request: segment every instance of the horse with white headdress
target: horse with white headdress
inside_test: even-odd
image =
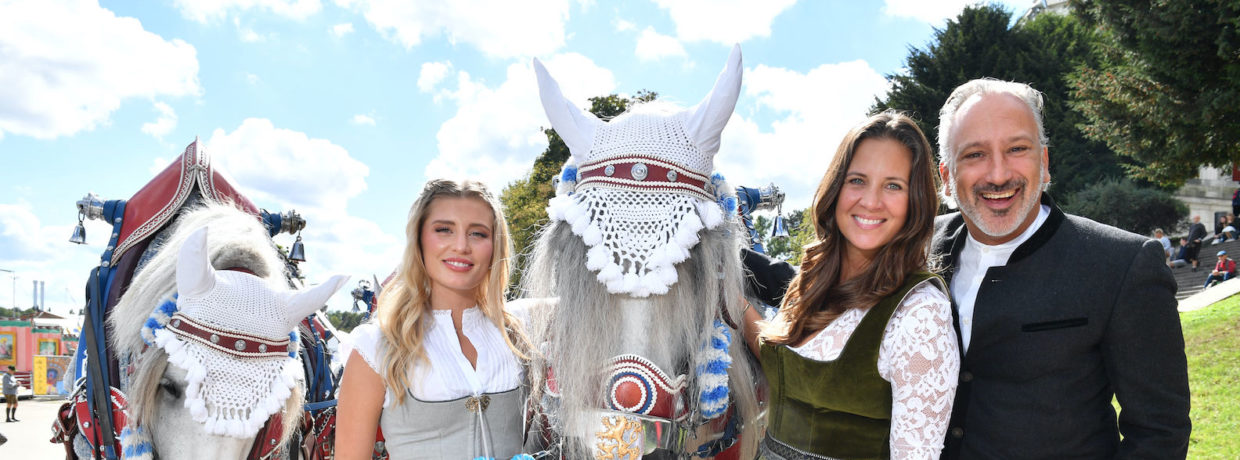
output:
[[[331,456],[330,445],[321,453],[313,441],[304,444],[300,436],[314,437],[314,417],[303,418],[307,392],[319,401],[324,395],[315,375],[327,374],[330,382],[329,358],[305,359],[309,352],[322,352],[321,341],[333,331],[314,314],[346,280],[338,276],[310,290],[289,290],[294,268],[277,249],[271,238],[282,227],[295,231],[305,224],[293,212],[280,215],[260,211],[210,167],[210,162],[196,140],[177,161],[129,200],[101,202],[91,195],[78,206],[84,217],[104,215],[114,224],[112,238],[88,286],[88,322],[82,352],[88,368],[72,401],[64,406],[57,421],[55,442],[66,442],[67,458],[210,458],[261,459],[284,458],[308,444],[315,448],[310,457]]]
[[[557,182],[557,195],[547,207],[551,221],[541,232],[523,276],[523,290],[533,314],[533,334],[543,353],[532,365],[533,402],[540,407],[545,447],[565,458],[629,459],[651,457],[753,458],[758,428],[753,368],[736,329],[743,311],[742,229],[737,222],[735,192],[713,168],[723,128],[732,114],[741,86],[741,56],[737,46],[711,92],[698,106],[684,111],[654,104],[639,106],[605,123],[567,99],[542,64],[535,61],[542,102],[553,127],[572,152]]]

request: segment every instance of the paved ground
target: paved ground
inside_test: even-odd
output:
[[[0,446],[0,459],[26,460],[61,459],[65,457],[65,451],[60,444],[49,443],[52,433],[51,428],[57,409],[66,401],[58,397],[40,396],[30,399],[20,399],[17,415],[20,422],[5,423],[0,420],[0,433],[8,438],[8,442]],[[29,389],[22,389],[21,395],[30,395]]]

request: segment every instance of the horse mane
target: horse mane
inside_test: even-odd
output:
[[[125,392],[129,395],[130,413],[129,426],[136,427],[152,417],[161,378],[167,365],[167,354],[159,347],[146,347],[141,336],[141,328],[156,307],[176,293],[176,266],[179,249],[190,234],[202,227],[209,227],[208,250],[212,264],[216,269],[243,268],[275,286],[287,287],[285,266],[271,239],[268,231],[258,218],[229,203],[208,202],[201,205],[185,208],[171,226],[162,233],[162,241],[154,241],[149,250],[155,253],[137,272],[127,290],[108,317],[109,341],[117,356],[131,356],[136,369]],[[285,404],[284,437],[289,436],[300,419],[302,399],[301,388],[296,388]]]

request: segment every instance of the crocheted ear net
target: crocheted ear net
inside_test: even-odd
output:
[[[280,411],[295,385],[301,385],[304,372],[299,362],[287,354],[277,357],[244,357],[231,355],[174,333],[165,327],[152,330],[154,342],[167,352],[170,363],[187,371],[185,403],[195,421],[204,423],[206,431],[212,434],[244,438],[254,436],[271,415]],[[288,318],[284,307],[273,290],[260,278],[240,272],[222,271],[216,274],[215,288],[200,297],[184,295],[177,300],[177,312],[205,326],[261,338],[275,342],[290,341],[290,333],[301,318]]]
[[[202,228],[189,237],[181,251],[177,266],[178,296],[155,308],[142,331],[144,339],[167,352],[169,363],[186,371],[185,404],[194,420],[205,425],[205,430],[212,434],[243,438],[254,437],[271,415],[280,411],[295,385],[301,385],[305,373],[296,357],[297,338],[294,330],[301,319],[314,312],[348,277],[336,276],[314,288],[301,291],[278,290],[262,278],[236,271],[215,271],[206,259],[206,231]]]
[[[573,152],[561,175],[556,195],[546,208],[550,218],[570,224],[573,231],[589,248],[586,265],[612,294],[624,293],[636,297],[665,294],[677,281],[676,264],[686,259],[699,240],[698,231],[717,227],[735,215],[735,191],[717,174],[712,175],[720,134],[732,112],[740,86],[740,48],[735,48],[711,95],[693,109],[671,113],[644,111],[629,112],[605,123],[570,104],[559,92],[559,87],[537,60],[534,65],[538,74],[544,107],[554,127]],[[647,175],[647,166],[665,168],[669,172]],[[606,166],[606,178],[599,181],[596,173]],[[586,170],[595,171],[594,178],[582,181]],[[686,187],[686,178],[703,185]]]

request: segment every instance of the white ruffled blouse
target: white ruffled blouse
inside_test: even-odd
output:
[[[894,312],[885,329],[876,365],[882,378],[891,383],[893,400],[890,443],[891,459],[938,459],[942,449],[954,399],[960,365],[957,337],[952,324],[952,314],[949,297],[932,281],[927,279],[913,288]],[[838,358],[852,333],[870,309],[849,309],[803,345],[790,348],[800,356],[820,361],[829,361]]]
[[[432,324],[425,339],[424,348],[430,363],[416,362],[410,370],[410,394],[419,400],[431,402],[455,400],[464,397],[512,390],[522,383],[524,370],[506,342],[503,332],[497,327],[476,307],[471,307],[462,313],[462,330],[477,351],[476,368],[471,365],[461,349],[449,310],[432,310]],[[371,368],[382,377],[386,374],[383,368],[383,357],[387,348],[377,324],[369,322],[355,328],[341,343],[341,353],[346,357],[355,349]],[[387,389],[382,407],[388,408],[394,394],[391,389]]]

